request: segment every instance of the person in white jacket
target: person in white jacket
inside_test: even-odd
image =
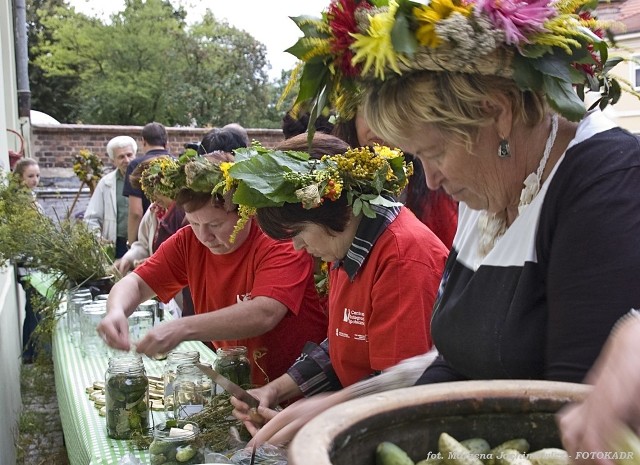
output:
[[[121,258],[127,251],[127,237],[128,199],[122,195],[125,173],[130,162],[135,158],[137,150],[137,142],[130,136],[118,136],[111,139],[107,145],[107,153],[115,167],[113,171],[102,177],[95,189],[84,215],[84,220],[90,228],[100,235],[103,241],[113,243],[115,247],[115,258]]]
[[[133,243],[125,254],[114,262],[114,266],[122,276],[130,271],[143,262],[153,254],[153,241],[158,225],[158,220],[157,211],[167,209],[160,202],[153,202],[143,216],[138,231],[138,239]]]
[[[124,255],[115,261],[113,266],[119,275],[124,276],[146,260],[155,252],[155,248],[159,246],[156,240],[156,233],[161,226],[159,218],[171,213],[176,206],[173,200],[161,195],[157,195],[152,203],[143,216],[138,229],[138,238]],[[182,316],[183,310],[183,293],[179,293],[167,304],[160,303],[164,310],[169,312],[176,317]],[[180,217],[184,216],[183,212]]]

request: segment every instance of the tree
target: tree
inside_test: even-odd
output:
[[[48,52],[40,57],[39,63],[50,78],[58,78],[73,75],[79,76],[79,82],[73,90],[73,97],[77,103],[76,114],[79,121],[100,124],[144,124],[153,120],[166,120],[165,94],[172,91],[167,86],[172,69],[166,63],[174,63],[175,48],[174,41],[181,41],[184,37],[184,12],[175,11],[168,2],[160,0],[128,0],[123,11],[112,16],[110,25],[104,24],[98,19],[79,15],[63,18],[53,16],[42,21],[53,31],[52,40],[43,47]]]
[[[79,84],[79,77],[75,75],[60,76],[54,80],[47,76],[45,71],[40,64],[40,57],[44,52],[43,45],[51,42],[53,32],[43,23],[42,19],[71,14],[64,0],[27,0],[26,5],[27,30],[29,69],[29,81],[31,93],[31,104],[33,108],[44,111],[60,121],[65,121],[74,115],[75,105],[71,96],[73,89]]]
[[[189,48],[184,51],[189,66],[185,84],[186,95],[184,101],[188,102],[190,115],[199,123],[218,126],[231,122],[238,122],[250,128],[262,119],[269,104],[270,88],[266,71],[266,48],[247,33],[230,26],[225,22],[218,22],[211,12],[207,11],[201,22],[191,27]]]
[[[112,15],[110,23],[106,24],[97,18],[90,18],[68,9],[40,20],[50,36],[39,45],[39,54],[35,61],[50,81],[76,80],[67,97],[74,107],[61,120],[100,124],[142,125],[153,120],[168,125],[220,126],[234,121],[248,127],[280,127],[280,117],[275,110],[277,85],[268,82],[266,48],[249,34],[217,20],[209,10],[197,24],[187,26],[184,8],[174,9],[167,0],[127,0],[123,11]]]

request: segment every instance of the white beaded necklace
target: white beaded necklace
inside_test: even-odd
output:
[[[553,113],[551,130],[547,139],[542,158],[536,171],[529,174],[524,182],[524,186],[521,192],[518,208],[518,214],[521,214],[524,209],[532,202],[539,192],[542,181],[542,176],[548,160],[556,138],[558,129],[558,115]],[[502,212],[498,214],[483,211],[480,216],[478,226],[480,231],[479,246],[478,252],[480,256],[486,256],[493,248],[498,239],[505,234],[508,228],[506,216],[506,212]]]

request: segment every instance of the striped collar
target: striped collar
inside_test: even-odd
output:
[[[342,261],[335,261],[333,267],[335,268],[342,266],[349,277],[350,281],[353,282],[357,273],[365,261],[370,251],[379,237],[387,228],[389,224],[393,222],[400,212],[401,208],[400,206],[387,207],[379,205],[370,205],[376,214],[375,218],[363,217],[358,227],[353,241],[345,257]]]

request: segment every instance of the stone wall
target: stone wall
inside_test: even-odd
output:
[[[37,190],[38,200],[44,208],[47,215],[60,218],[70,215],[76,216],[82,215],[89,201],[89,190],[85,187],[78,193],[81,183],[72,171],[73,156],[83,149],[87,149],[100,156],[107,170],[111,170],[112,166],[106,152],[106,144],[112,138],[119,135],[129,135],[138,142],[138,155],[142,154],[141,126],[110,126],[62,124],[58,125],[32,125],[31,148],[33,157],[37,160],[41,169],[41,179],[40,186]],[[167,127],[170,153],[178,154],[184,151],[184,143],[200,141],[210,128]],[[272,147],[283,139],[282,131],[275,129],[247,129],[250,139],[260,141],[265,147]]]

